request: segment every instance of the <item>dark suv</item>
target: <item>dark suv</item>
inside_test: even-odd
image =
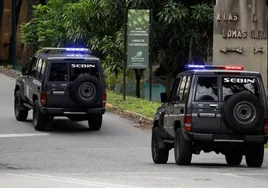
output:
[[[73,121],[82,121],[87,120],[91,130],[100,130],[102,123],[102,117],[106,109],[106,91],[104,75],[100,60],[92,55],[90,50],[85,48],[43,48],[40,52],[33,57],[30,65],[22,69],[22,74],[16,81],[14,93],[14,108],[16,119],[19,121],[25,121],[27,118],[29,110],[33,109],[33,125],[35,129],[40,131],[45,129],[55,116],[64,116]]]
[[[151,148],[153,161],[158,164],[168,162],[169,152],[174,147],[175,160],[177,165],[190,165],[192,158],[192,154],[200,154],[200,151],[221,153],[225,156],[227,164],[235,166],[240,165],[244,154],[248,167],[261,167],[263,162],[264,154],[264,144],[267,143],[268,128],[267,113],[267,100],[261,74],[257,72],[249,71],[242,71],[243,67],[230,66],[226,67],[222,66],[203,66],[187,65],[188,70],[181,73],[175,79],[170,97],[165,93],[160,94],[163,105],[158,108],[154,118],[154,124],[152,132]]]

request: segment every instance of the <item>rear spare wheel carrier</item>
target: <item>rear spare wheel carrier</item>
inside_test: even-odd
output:
[[[242,92],[235,94],[227,100],[227,101],[224,106],[223,113],[223,117],[226,124],[232,129],[238,132],[245,133],[245,132],[256,131],[256,129],[261,123],[264,117],[264,109],[258,98],[251,94],[247,92]]]
[[[84,106],[91,105],[89,104],[94,104],[98,103],[101,98],[101,87],[100,83],[97,78],[94,77],[89,75],[85,75],[87,76],[83,76],[75,80],[70,86],[71,96],[73,100],[74,101],[78,104]]]

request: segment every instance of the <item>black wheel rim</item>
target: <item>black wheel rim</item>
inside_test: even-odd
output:
[[[248,124],[252,122],[256,117],[256,109],[251,103],[244,101],[242,101],[235,105],[233,113],[234,117],[239,123],[244,124]]]
[[[86,82],[87,83],[83,83],[79,88],[79,91],[78,91],[80,95],[83,100],[89,100],[94,97],[94,96],[96,93],[96,89],[94,85],[92,83]]]

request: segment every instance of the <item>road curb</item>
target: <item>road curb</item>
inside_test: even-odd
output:
[[[151,128],[153,124],[153,119],[129,110],[122,109],[109,103],[106,104],[106,109],[109,111],[113,112],[115,114],[126,116],[132,119],[135,119],[141,126],[141,128]],[[0,73],[2,73],[8,76],[15,78],[19,77],[20,73],[21,74],[19,71],[15,70],[10,67],[9,68],[2,66],[0,66]]]
[[[114,106],[111,104],[107,103],[106,106],[107,110],[112,111],[118,111],[120,113],[121,111],[122,115],[127,115],[128,117],[132,117],[136,119],[138,119],[139,123],[148,123],[152,124],[153,123],[153,119],[151,118],[149,118],[145,116],[132,111],[122,109],[116,106]]]

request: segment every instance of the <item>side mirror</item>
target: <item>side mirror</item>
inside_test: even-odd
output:
[[[167,94],[165,93],[161,93],[160,96],[162,104],[163,103],[168,102]]]
[[[23,67],[22,70],[22,75],[26,75],[27,73],[27,68]]]

